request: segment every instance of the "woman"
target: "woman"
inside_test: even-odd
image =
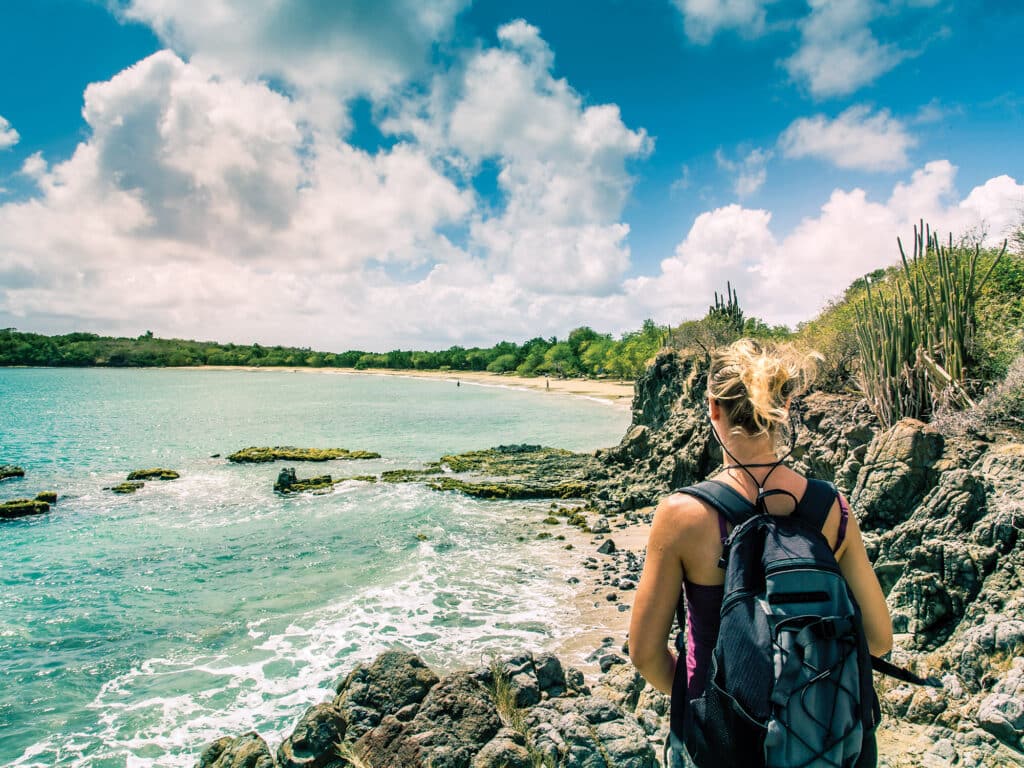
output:
[[[707,678],[711,654],[717,638],[725,571],[718,565],[723,552],[722,532],[731,530],[715,510],[693,496],[675,492],[661,501],[656,510],[648,543],[646,560],[633,607],[629,641],[631,660],[643,676],[657,689],[671,696],[677,662],[687,664],[687,702],[700,695]],[[745,338],[712,355],[708,381],[708,411],[713,428],[728,459],[716,477],[753,502],[762,490],[763,508],[772,515],[789,515],[806,489],[808,479],[782,464],[775,454],[782,428],[788,425],[790,399],[804,390],[814,373],[813,362],[787,346],[767,347]],[[870,564],[857,522],[841,495],[829,511],[822,530],[834,552],[841,571],[861,609],[870,654],[880,656],[892,648],[892,624],[882,591]],[[679,662],[667,646],[682,584],[684,590],[689,631],[686,660]]]

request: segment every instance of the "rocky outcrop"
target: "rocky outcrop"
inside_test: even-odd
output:
[[[16,478],[24,477],[25,473],[22,467],[12,465],[0,465],[0,481]]]
[[[876,434],[868,446],[850,501],[858,510],[860,522],[865,530],[889,528],[904,521],[938,479],[938,472],[934,466],[943,453],[943,437],[938,431],[916,420],[905,418],[889,429]]]
[[[318,449],[314,448],[299,448],[291,446],[259,447],[251,446],[232,453],[227,457],[228,461],[235,463],[266,463],[280,460],[321,462],[331,460],[344,460],[373,459],[380,458],[380,454],[375,452],[360,450],[352,451],[347,449],[337,448]]]
[[[713,441],[705,405],[706,365],[697,358],[686,358],[673,352],[660,354],[637,381],[632,408],[634,421],[618,446],[596,452],[595,457],[602,465],[588,476],[598,483],[593,498],[600,507],[610,511],[628,511],[652,505],[672,490],[703,479],[720,461],[720,450]]]
[[[198,760],[197,768],[274,768],[274,761],[265,741],[254,732],[249,732],[236,738],[222,737],[206,747]]]
[[[45,501],[34,499],[14,499],[0,503],[0,519],[13,519],[28,516],[42,514],[49,511],[50,505]]]
[[[324,475],[301,479],[297,478],[294,468],[284,468],[280,472],[274,486],[274,491],[285,494],[299,493],[311,491],[316,492],[323,492],[332,488],[335,483],[331,475]]]
[[[335,699],[310,707],[278,749],[274,761],[264,742],[254,733],[218,739],[203,750],[196,768],[316,768],[348,766],[420,768],[531,768],[539,764],[570,768],[656,768],[656,741],[663,737],[667,700],[662,694],[653,695],[627,663],[615,664],[590,689],[579,671],[566,667],[554,655],[521,654],[472,671],[458,671],[439,679],[416,655],[390,650],[370,664],[360,664],[338,685]]]
[[[150,468],[131,471],[127,477],[127,481],[143,481],[152,479],[165,480],[172,480],[179,479],[180,475],[177,471],[161,468]]]
[[[591,455],[537,445],[498,445],[492,448],[444,456],[420,469],[387,470],[381,474],[384,482],[426,482],[429,488],[440,491],[456,491],[479,498],[506,499],[556,499],[589,498],[595,486],[589,476],[598,465]]]

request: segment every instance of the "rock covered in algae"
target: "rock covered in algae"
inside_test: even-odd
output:
[[[294,468],[284,468],[280,472],[274,486],[276,492],[288,494],[330,489],[338,481],[334,481],[330,475],[324,475],[301,479],[297,478]]]
[[[0,481],[18,477],[24,477],[25,473],[21,467],[13,465],[0,465]]]
[[[496,499],[587,498],[592,493],[593,483],[587,478],[589,471],[596,466],[593,456],[539,445],[520,444],[516,445],[501,445],[492,448],[442,456],[438,461],[429,463],[423,469],[405,469],[385,471],[380,478],[386,482],[407,482],[426,481],[430,488],[442,491],[457,491],[474,497]]]
[[[39,514],[47,513],[50,507],[47,502],[36,499],[15,499],[4,502],[0,505],[0,519],[10,519]]]
[[[144,486],[144,483],[139,481],[127,481],[111,487],[108,489],[115,493],[122,494],[128,494],[133,493]]]
[[[152,479],[167,480],[174,480],[180,478],[180,474],[173,470],[158,468],[134,470],[128,474],[127,481],[139,481]]]
[[[375,452],[359,450],[353,451],[341,448],[299,448],[291,446],[259,447],[254,446],[241,449],[227,456],[228,461],[236,463],[263,463],[281,460],[318,462],[338,459],[343,460],[370,459],[380,458],[380,454]]]
[[[44,491],[36,494],[35,500],[47,503],[52,505],[57,503],[58,494],[54,491]]]

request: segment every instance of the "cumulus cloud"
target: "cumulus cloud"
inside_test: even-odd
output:
[[[815,216],[805,219],[787,234],[772,231],[770,211],[731,205],[700,214],[672,257],[662,262],[659,275],[634,278],[624,283],[625,292],[635,304],[645,306],[658,322],[677,322],[680,317],[701,317],[714,290],[721,290],[730,279],[747,311],[772,323],[794,324],[810,318],[857,277],[897,261],[896,236],[909,237],[919,217],[956,234],[980,228],[988,232],[990,246],[1002,240],[1017,221],[1024,198],[1024,185],[1005,175],[989,180],[958,200],[954,185],[956,167],[944,160],[931,162],[914,172],[908,182],[897,183],[886,201],[872,201],[862,189],[836,189]]]
[[[738,161],[730,160],[720,148],[715,153],[716,164],[722,169],[735,175],[734,192],[741,199],[756,193],[764,184],[767,178],[767,164],[773,155],[773,151],[760,148],[754,148]]]
[[[870,29],[870,25],[886,8],[875,0],[810,0],[811,13],[799,22],[801,40],[799,49],[783,63],[793,80],[807,87],[814,97],[831,97],[847,95],[870,83],[899,64],[908,55],[896,46],[880,42]]]
[[[691,41],[702,44],[708,44],[717,33],[724,30],[733,29],[748,37],[756,37],[762,34],[765,28],[766,14],[765,7],[774,0],[671,0],[683,16],[686,35]]]
[[[307,119],[311,106],[302,96],[288,97],[264,84],[163,50],[86,91],[83,112],[90,134],[69,159],[49,165],[38,155],[23,167],[40,188],[37,198],[0,206],[0,319],[17,326],[25,320],[117,333],[154,332],[201,338],[303,344],[330,349],[440,346],[555,333],[600,317],[615,327],[628,327],[632,315],[619,287],[630,257],[621,212],[632,184],[626,163],[650,151],[651,141],[642,130],[627,129],[615,105],[587,106],[569,84],[551,76],[552,53],[535,28],[518,21],[499,30],[499,48],[477,50],[427,97],[437,109],[394,110],[395,131],[405,114],[437,139],[407,128],[398,144],[372,153],[356,148]],[[485,163],[498,169],[499,201],[479,201],[469,180]],[[461,233],[455,246],[446,233]]]
[[[121,11],[125,18],[150,25],[167,45],[210,71],[246,78],[275,77],[292,87],[310,106],[308,117],[328,123],[343,120],[343,100],[361,94],[380,95],[397,86],[423,67],[433,46],[448,35],[459,12],[468,5],[469,0],[347,0],[328,4],[317,0],[207,0],[199,13],[193,0],[131,0]]]
[[[616,105],[587,105],[565,80],[552,77],[553,53],[536,28],[519,19],[498,29],[500,47],[473,54],[454,82],[438,82],[429,96],[384,122],[385,130],[412,135],[471,176],[484,161],[494,161],[499,169],[497,180],[504,204],[496,213],[477,215],[470,228],[471,247],[486,258],[492,273],[510,275],[519,286],[540,293],[567,294],[607,293],[614,290],[629,264],[628,225],[618,221],[633,182],[626,163],[649,153],[653,142],[642,129],[627,129]]]
[[[858,105],[848,108],[832,120],[821,114],[796,120],[780,135],[779,146],[784,156],[791,158],[811,157],[828,162],[840,168],[873,171],[889,171],[902,169],[908,165],[907,151],[916,145],[916,139],[908,133],[903,123],[892,117],[885,108],[873,114],[869,106]]]
[[[0,151],[10,148],[17,144],[20,139],[19,133],[13,127],[7,119],[0,115]]]

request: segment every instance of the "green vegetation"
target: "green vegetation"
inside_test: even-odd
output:
[[[228,461],[236,463],[263,463],[281,460],[322,462],[335,459],[342,460],[373,459],[380,458],[380,453],[359,450],[355,451],[339,448],[318,449],[314,448],[298,448],[290,446],[260,447],[253,446],[242,449],[231,454],[227,457]]]
[[[864,300],[856,305],[856,326],[861,366],[861,382],[870,406],[883,424],[890,425],[904,417],[927,418],[943,400],[954,406],[969,407],[974,405],[967,388],[970,384],[968,377],[975,373],[980,356],[975,340],[977,296],[1005,252],[1005,245],[985,271],[979,270],[980,248],[954,247],[951,236],[947,247],[940,245],[938,237],[922,223],[920,229],[916,228],[913,258],[909,262],[899,242],[903,271],[892,280],[893,293],[873,295],[869,281]]]
[[[384,354],[357,350],[335,353],[280,346],[221,344],[214,342],[155,338],[150,331],[136,338],[103,337],[89,332],[51,336],[20,332],[12,328],[0,329],[0,366],[25,366],[132,367],[226,365],[260,367],[331,367],[365,369],[483,371],[531,376],[612,376],[634,379],[663,345],[668,331],[648,319],[640,330],[624,334],[619,340],[585,326],[573,330],[565,341],[536,337],[520,345],[504,340],[490,348],[453,346],[441,351],[393,350]]]
[[[151,479],[168,480],[178,479],[181,475],[176,471],[160,468],[150,468],[152,469],[133,470],[127,477],[127,481],[147,480]]]

